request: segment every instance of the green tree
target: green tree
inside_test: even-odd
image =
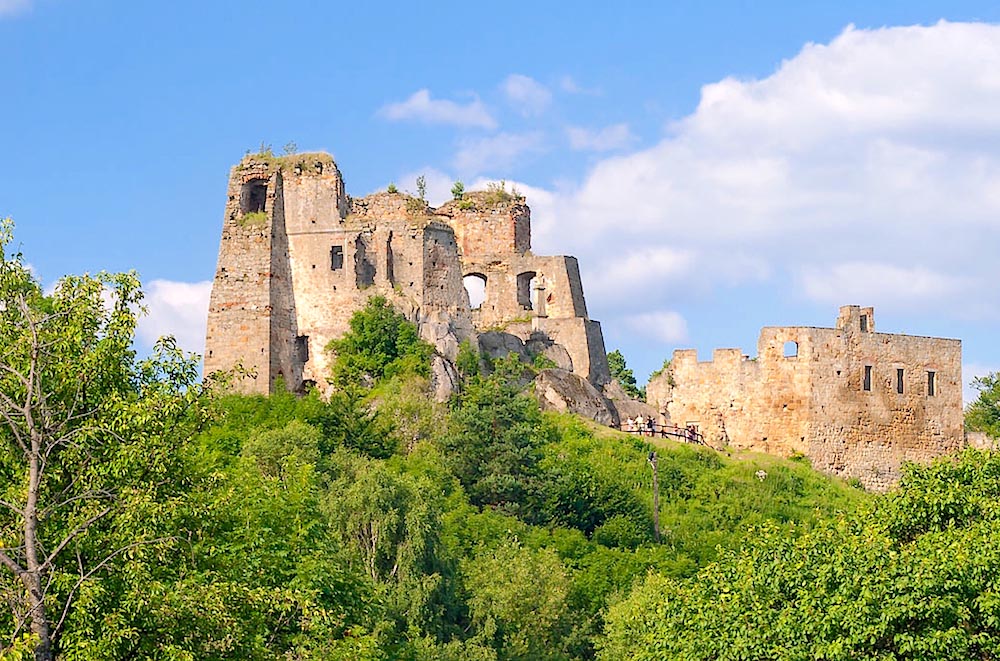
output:
[[[464,196],[465,189],[464,184],[460,181],[456,181],[453,185],[451,189],[451,193],[454,200],[462,200]]]
[[[727,552],[690,580],[672,580],[653,574],[629,598],[610,608],[601,659],[861,659],[996,659],[1000,653],[1000,549],[993,541],[1000,535],[1000,512],[995,505],[1000,488],[1000,456],[968,451],[957,458],[945,458],[928,467],[910,466],[899,489],[857,513],[794,532],[770,524],[757,529],[740,550]]]
[[[131,526],[127,535],[106,534],[138,512],[150,510],[148,503],[166,500],[178,464],[177,445],[185,441],[202,402],[202,390],[197,384],[197,361],[181,354],[170,339],[160,341],[150,359],[137,360],[133,346],[137,310],[142,298],[137,277],[133,273],[63,278],[51,295],[45,295],[18,255],[8,253],[13,225],[7,220],[0,228],[0,480],[0,564],[4,568],[1,585],[10,609],[12,641],[28,628],[36,641],[35,659],[54,659],[59,652],[61,639],[81,593],[139,547],[158,542],[144,525]]]
[[[350,330],[344,336],[329,343],[328,350],[333,353],[335,358],[332,369],[332,380],[338,387],[345,388],[355,386],[370,388],[383,378],[399,374],[414,373],[429,377],[430,360],[434,350],[431,345],[420,339],[417,327],[398,313],[383,296],[375,296],[369,299],[365,307],[353,315],[350,321]]]
[[[986,432],[990,436],[994,438],[1000,438],[1000,372],[996,372],[974,379],[973,384],[979,393],[977,399],[967,407],[965,418],[966,425],[970,430]]]
[[[611,377],[616,380],[626,393],[634,399],[645,400],[645,394],[644,390],[638,388],[636,379],[632,370],[627,367],[625,358],[621,351],[617,349],[607,354],[607,358]]]
[[[537,402],[519,391],[519,381],[523,366],[515,354],[495,362],[495,372],[488,376],[475,375],[468,379],[462,391],[453,401],[451,431],[439,441],[452,471],[466,489],[473,505],[498,507],[506,511],[526,516],[534,512],[540,487],[538,463],[541,457],[540,449],[547,435]]]
[[[499,658],[506,660],[551,660],[568,658],[563,644],[572,619],[568,605],[571,586],[569,573],[553,550],[529,550],[515,543],[506,545],[478,557],[466,567],[466,584],[470,594],[469,605],[473,623],[478,630],[477,639],[487,641],[500,652]]]

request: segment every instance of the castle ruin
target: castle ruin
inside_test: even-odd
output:
[[[709,445],[808,457],[818,470],[860,480],[867,488],[882,490],[898,481],[902,461],[925,461],[963,446],[961,341],[876,332],[872,308],[842,307],[835,328],[779,327],[763,328],[753,360],[737,349],[717,349],[711,362],[699,362],[695,350],[675,350],[670,368],[648,383],[648,406],[628,399],[610,378],[600,323],[589,319],[576,258],[565,256],[537,256],[531,250],[530,211],[521,197],[501,189],[471,193],[432,209],[420,198],[397,192],[381,192],[361,198],[347,196],[341,174],[330,155],[315,153],[278,157],[267,154],[248,155],[231,170],[217,268],[210,301],[205,358],[205,373],[243,367],[235,373],[238,392],[271,394],[281,381],[288,390],[328,389],[328,343],[348,331],[350,318],[374,295],[385,296],[437,348],[433,368],[436,395],[443,400],[455,385],[454,362],[461,342],[467,340],[489,357],[515,352],[527,361],[542,355],[558,368],[540,371],[534,390],[543,407],[574,411],[614,427],[625,414],[658,410],[675,425],[697,427]],[[472,308],[464,279],[480,279],[486,296]]]
[[[439,395],[447,394],[454,371],[451,365],[463,340],[478,341],[481,332],[502,333],[504,339],[551,358],[555,363],[599,388],[610,380],[600,325],[588,317],[576,258],[537,256],[531,252],[530,212],[523,199],[502,189],[466,194],[435,209],[419,198],[397,192],[381,192],[361,198],[347,196],[341,172],[329,154],[313,153],[278,157],[268,154],[248,155],[231,170],[217,268],[210,300],[205,357],[205,373],[242,366],[235,388],[244,393],[272,393],[280,379],[291,391],[313,386],[326,389],[329,366],[326,345],[349,330],[349,319],[372,295],[382,295],[419,328],[422,337],[436,346],[435,373]],[[467,276],[485,280],[485,301],[473,310],[463,281]]]
[[[867,489],[884,490],[898,482],[902,461],[926,462],[935,457],[960,449],[963,444],[961,341],[876,332],[873,308],[842,306],[835,328],[767,327],[760,332],[757,357],[752,359],[737,349],[716,349],[710,362],[698,362],[696,350],[675,350],[669,368],[648,383],[647,399],[677,425],[696,427],[714,448],[732,447],[788,456],[805,455],[818,470],[860,480]]]

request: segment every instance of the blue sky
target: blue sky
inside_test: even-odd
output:
[[[658,367],[674,348],[694,347],[707,359],[713,347],[739,346],[753,355],[759,328],[766,325],[832,325],[841,304],[875,305],[878,330],[962,338],[967,377],[1000,367],[1000,263],[1000,73],[1000,6],[993,2],[834,2],[510,3],[143,2],[67,0],[0,0],[0,215],[13,215],[23,253],[46,284],[66,273],[136,268],[146,281],[151,313],[141,337],[172,331],[190,350],[199,351],[209,281],[214,273],[228,168],[261,142],[333,152],[352,194],[365,195],[393,181],[407,189],[423,173],[438,200],[458,177],[469,186],[497,178],[516,182],[532,206],[536,252],[579,256],[591,316],[602,321],[608,348],[621,348],[640,376]]]

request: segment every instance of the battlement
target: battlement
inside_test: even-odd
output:
[[[648,401],[663,410],[676,424],[696,426],[715,447],[731,446],[783,455],[802,454],[809,457],[817,469],[861,480],[869,488],[885,489],[899,479],[902,461],[924,461],[959,448],[963,441],[961,346],[960,340],[875,332],[874,308],[842,306],[834,328],[796,327],[765,327],[759,335],[756,358],[745,357],[738,349],[716,349],[712,361],[698,362],[695,350],[675,350],[668,375],[662,374],[647,386]]]

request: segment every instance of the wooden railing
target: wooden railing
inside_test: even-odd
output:
[[[659,425],[655,424],[651,426],[643,426],[642,428],[618,427],[622,431],[640,436],[655,437],[674,437],[686,442],[704,445],[704,436],[699,431],[692,427],[682,427],[675,425]]]

